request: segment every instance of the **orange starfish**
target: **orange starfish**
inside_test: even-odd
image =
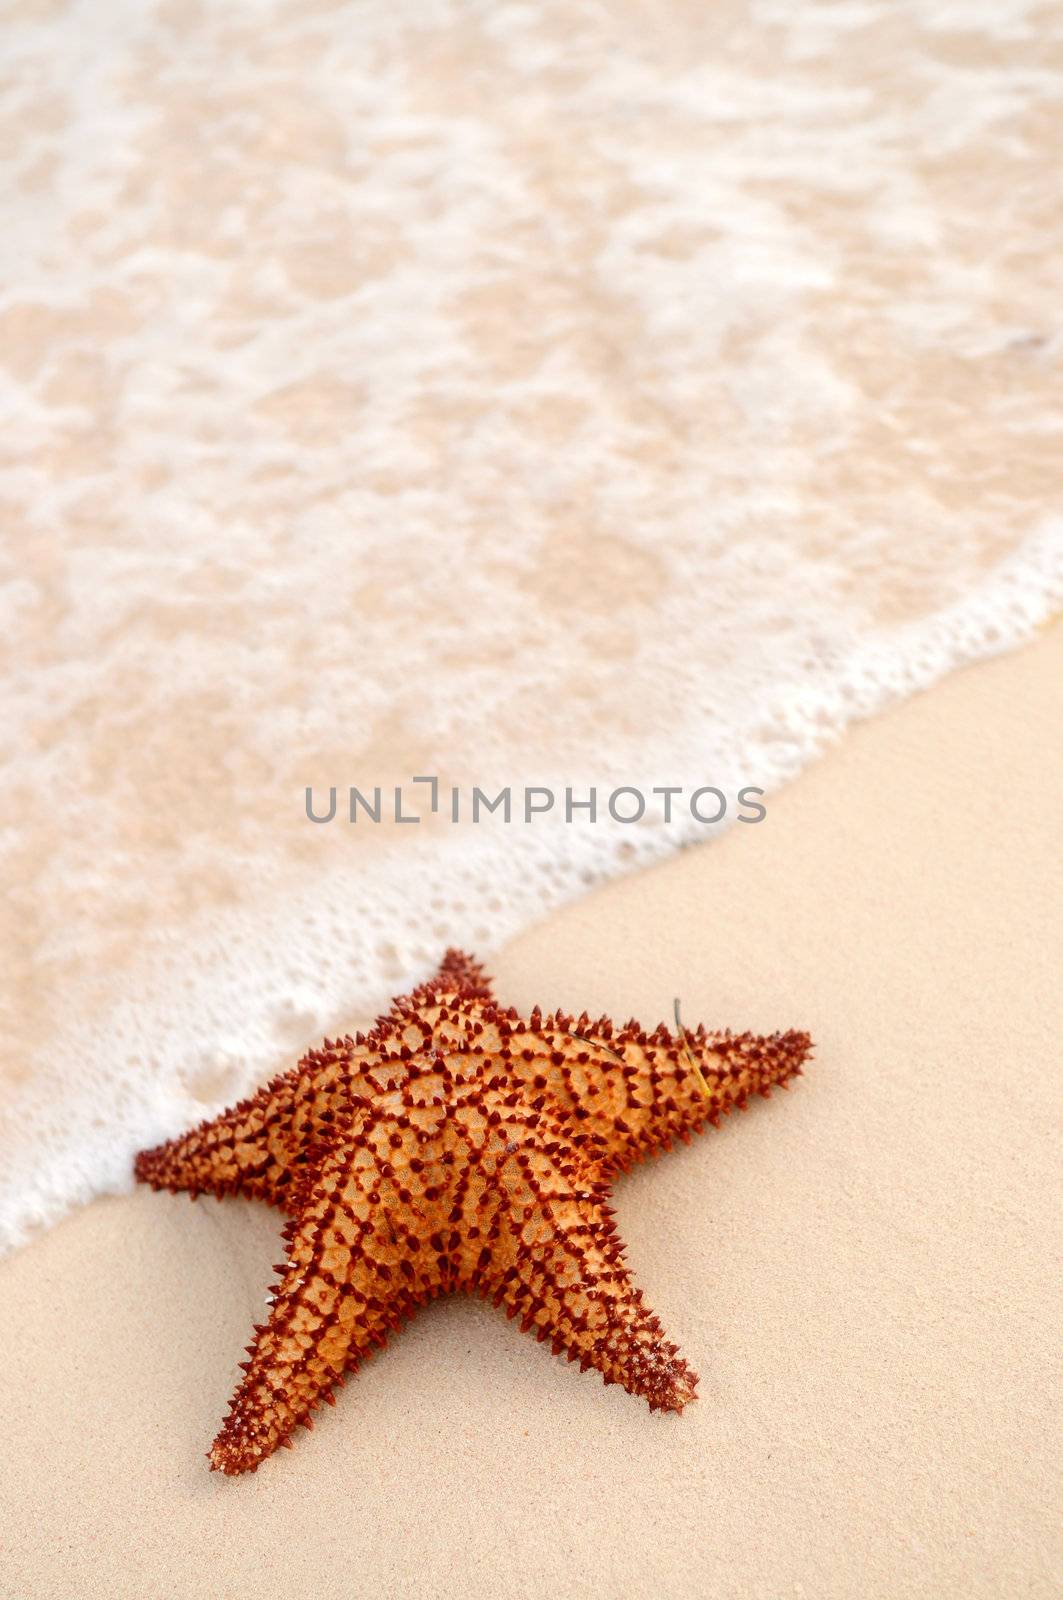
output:
[[[318,1405],[415,1307],[447,1289],[477,1290],[571,1359],[647,1399],[652,1409],[680,1410],[694,1396],[697,1380],[631,1282],[608,1201],[614,1175],[736,1107],[799,1074],[811,1047],[807,1033],[791,1032],[764,1037],[723,1033],[654,1031],[534,1010],[527,1020],[496,1005],[479,964],[450,950],[433,980],[396,1003],[368,1035],[329,1041],[248,1101],[136,1159],[136,1176],[158,1189],[249,1195],[281,1206],[293,1216],[268,1322],[256,1328],[244,1376],[208,1458],[230,1475],[258,1467]]]

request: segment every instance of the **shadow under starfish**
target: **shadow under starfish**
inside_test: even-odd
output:
[[[799,1073],[812,1048],[808,1034],[793,1031],[766,1037],[682,1030],[645,1033],[633,1020],[625,1025],[533,1011],[527,1020],[496,1004],[479,963],[451,949],[431,981],[394,1003],[369,1034],[328,1041],[249,1100],[136,1159],[136,1177],[160,1190],[250,1195],[281,1207],[291,1215],[269,1321],[255,1328],[244,1377],[209,1455],[211,1466],[231,1474],[256,1469],[312,1412],[416,1307],[445,1290],[479,1291],[571,1360],[646,1398],[651,1408],[680,1411],[694,1396],[697,1377],[668,1340],[627,1271],[609,1200],[611,1180],[642,1157],[660,1151]]]

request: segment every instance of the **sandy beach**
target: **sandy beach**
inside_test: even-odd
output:
[[[437,1302],[361,1372],[319,1424],[252,1477],[223,1481],[204,1462],[277,1252],[278,1216],[244,1202],[198,1203],[146,1191],[90,1205],[0,1266],[0,1305],[7,1370],[0,1456],[0,1590],[6,1596],[317,1596],[493,1595],[788,1597],[1050,1597],[1063,1580],[1057,1517],[1059,1419],[1051,1387],[1060,1315],[1054,1187],[1058,1174],[1061,907],[1059,730],[1063,716],[1063,629],[1057,624],[1029,649],[969,669],[856,731],[773,800],[766,826],[742,829],[584,898],[492,957],[499,993],[523,1008],[537,1001],[657,1020],[680,994],[686,1019],[761,1030],[806,1026],[818,1043],[812,1067],[796,1088],[621,1181],[616,1203],[632,1266],[663,1323],[701,1374],[700,1398],[680,1416],[664,1416],[556,1359],[483,1303]]]
[[[1063,1595],[1058,1381],[1063,998],[1063,572],[1059,165],[1063,14],[1034,0],[899,7],[889,0],[376,5],[343,0],[11,0],[0,81],[0,1315],[0,1600],[1047,1600]],[[656,1327],[617,1270],[586,1131],[600,1123],[618,1161],[643,1134],[619,1117],[700,1119],[706,1107],[672,1041],[561,1035],[520,1053],[496,1016],[457,1066],[392,1058],[368,1112],[333,1059],[335,1100],[224,1152],[265,1191],[306,1200],[286,1282],[219,1463],[248,1467],[407,1294],[468,1281],[540,1311],[541,1344],[480,1299],[436,1299],[256,1474],[224,1479],[206,1464],[283,1249],[277,1211],[133,1188],[133,1157],[215,1114],[432,972],[447,945],[484,958],[504,1004],[659,1022],[795,1035],[787,1046],[721,1046],[717,1091],[732,1048],[769,1073],[816,1041],[801,1081],[617,1182],[615,1220]],[[513,1089],[496,1119],[498,1062],[558,1091],[545,1113]],[[549,1353],[566,1348],[683,1414],[665,1413]],[[618,1088],[608,1042],[643,1054]],[[335,1137],[331,1170],[298,1142]],[[766,820],[742,826],[747,796],[766,796]]]

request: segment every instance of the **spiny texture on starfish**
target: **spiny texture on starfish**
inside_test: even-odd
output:
[[[279,1205],[292,1215],[268,1323],[256,1327],[241,1385],[209,1456],[212,1466],[231,1474],[255,1468],[324,1400],[420,1304],[446,1290],[474,1290],[492,1299],[557,1352],[646,1398],[652,1409],[680,1410],[694,1395],[697,1382],[630,1279],[608,1201],[612,1177],[646,1155],[658,1152],[799,1073],[811,1040],[799,1031],[769,1036],[658,1030],[535,1011],[526,1020],[496,1004],[479,964],[450,950],[433,980],[396,1002],[368,1034],[329,1041],[248,1101],[136,1159],[136,1176],[158,1189],[249,1195]]]

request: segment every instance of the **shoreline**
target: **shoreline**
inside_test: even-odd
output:
[[[139,1192],[93,1203],[0,1263],[0,1311],[8,1353],[8,1398],[0,1463],[0,1594],[413,1596],[459,1586],[468,1594],[677,1595],[954,1596],[1051,1595],[1063,1560],[1049,1517],[1059,1454],[1042,1388],[1061,1308],[1052,1298],[1048,1231],[1063,1003],[1055,973],[1063,911],[1057,841],[1061,778],[1042,761],[1063,718],[1063,626],[1057,623],[1026,649],[968,668],[863,725],[773,796],[768,819],[596,890],[514,939],[491,965],[500,999],[659,1021],[679,994],[686,1026],[810,1030],[816,1055],[796,1088],[623,1179],[615,1203],[631,1266],[670,1337],[701,1374],[700,1400],[680,1417],[652,1417],[640,1402],[557,1359],[485,1304],[451,1299],[422,1312],[339,1396],[337,1406],[253,1478],[223,1483],[203,1458],[224,1411],[250,1322],[259,1318],[281,1220],[268,1210]]]

